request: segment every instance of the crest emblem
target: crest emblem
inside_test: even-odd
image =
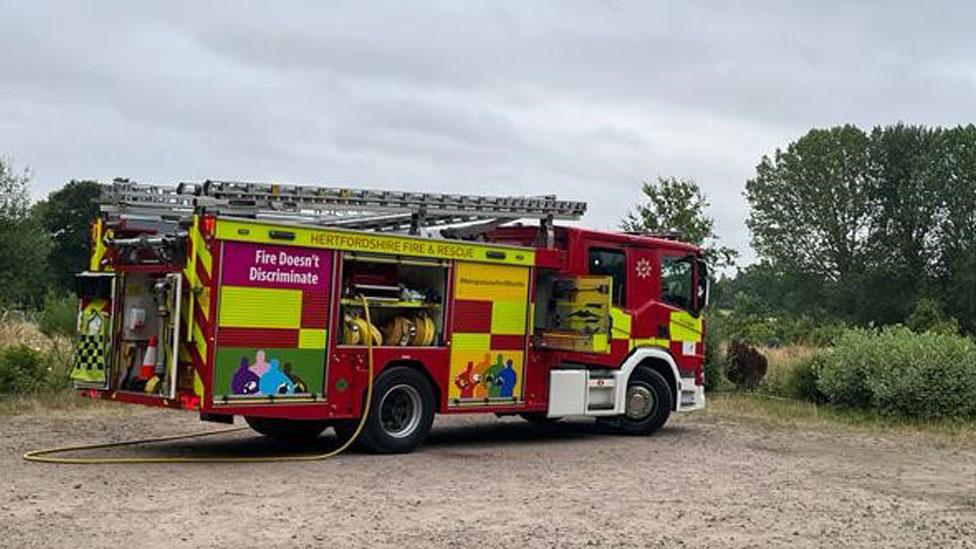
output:
[[[650,276],[652,271],[652,267],[650,262],[647,258],[642,258],[637,262],[636,267],[636,274],[639,278],[644,279]]]

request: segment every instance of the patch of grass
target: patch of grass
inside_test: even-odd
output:
[[[824,402],[825,398],[816,387],[818,360],[818,348],[807,346],[788,346],[777,348],[767,348],[762,350],[768,361],[768,368],[767,373],[760,388],[761,392],[770,395],[814,402]]]
[[[73,352],[72,339],[63,335],[45,335],[36,324],[24,319],[0,321],[0,414],[34,413],[46,409],[56,410],[91,406],[90,402],[77,396],[76,392],[68,389]]]
[[[937,443],[962,443],[968,445],[976,445],[976,421],[952,420],[941,421],[894,417],[867,410],[840,407],[754,393],[734,392],[713,393],[708,400],[707,413],[715,417],[747,421],[778,428],[844,429],[877,433],[911,434],[933,439]]]
[[[37,392],[26,394],[0,396],[0,416],[27,415],[38,415],[65,412],[70,413],[82,410],[116,410],[120,408],[130,408],[117,405],[113,403],[81,397],[78,392],[70,389]]]

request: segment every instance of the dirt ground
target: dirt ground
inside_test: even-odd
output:
[[[85,466],[33,464],[20,460],[23,451],[54,445],[170,434],[212,428],[189,414],[138,409],[131,413],[92,411],[0,418],[0,546],[7,547],[343,547],[824,547],[976,547],[976,448],[964,445],[936,445],[919,438],[837,430],[793,430],[730,420],[704,413],[673,419],[662,432],[648,438],[613,437],[587,421],[541,429],[514,418],[482,416],[439,418],[427,444],[413,455],[379,456],[349,453],[323,463]],[[116,455],[260,455],[280,452],[270,441],[248,431],[211,439],[168,443],[136,449],[112,451]],[[334,448],[336,439],[326,434],[314,450]]]

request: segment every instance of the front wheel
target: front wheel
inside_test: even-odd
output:
[[[618,418],[617,426],[626,434],[643,435],[649,435],[661,428],[669,418],[672,408],[672,389],[661,374],[648,368],[638,367],[632,373],[629,379],[625,396],[624,414]]]
[[[317,420],[300,420],[246,416],[243,418],[253,430],[261,434],[282,442],[293,443],[302,443],[309,442],[317,438],[329,424],[325,421]]]
[[[424,441],[430,432],[436,406],[434,392],[426,377],[418,371],[407,367],[393,367],[382,374],[374,383],[373,396],[367,420],[357,442],[369,450],[378,453],[404,453],[412,451]],[[341,429],[337,427],[337,433],[342,436]]]

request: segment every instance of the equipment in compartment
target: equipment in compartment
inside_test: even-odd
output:
[[[366,345],[364,334],[370,334],[375,345],[423,347],[440,345],[443,338],[443,297],[446,290],[447,262],[406,260],[394,257],[354,254],[345,254],[342,276],[342,313],[343,324],[341,344],[346,345]],[[357,296],[364,296],[370,303],[373,324],[367,326],[362,316],[362,306]]]
[[[611,292],[611,278],[604,276],[552,276],[547,273],[540,277],[537,288],[535,330],[536,342],[540,347],[583,352],[608,352],[609,348]]]
[[[169,379],[176,359],[173,355],[174,339],[178,331],[176,324],[178,320],[178,298],[176,290],[180,275],[144,273],[128,273],[124,279],[121,298],[123,323],[121,328],[118,362],[120,366],[117,379],[118,389],[149,394],[161,394],[169,392],[165,388],[174,386]]]

